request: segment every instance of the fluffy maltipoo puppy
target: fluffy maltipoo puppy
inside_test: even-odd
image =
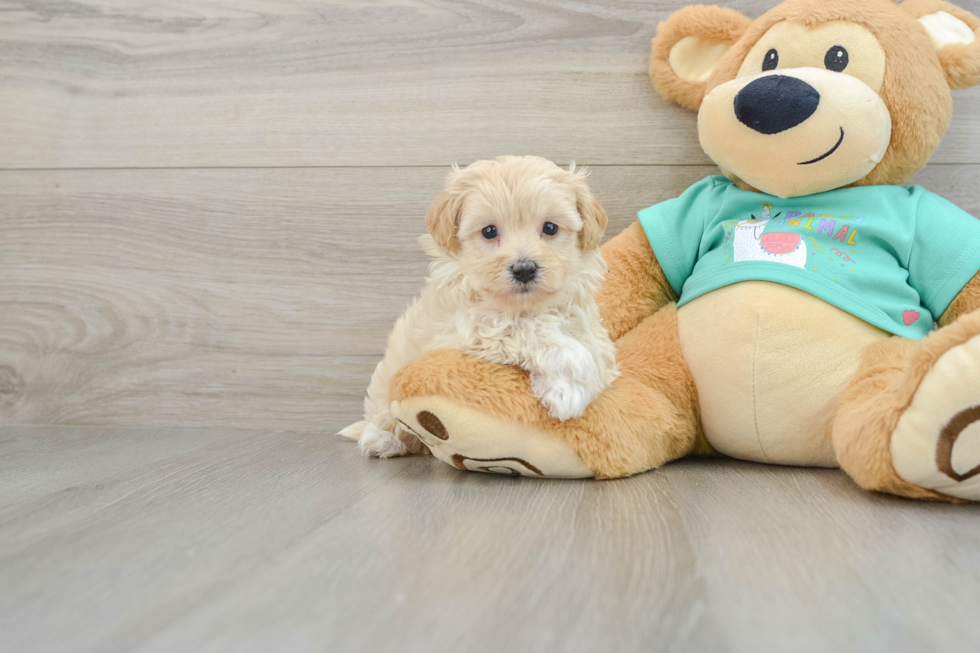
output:
[[[520,366],[529,372],[533,391],[554,418],[565,420],[580,417],[588,405],[618,376],[614,346],[601,322],[595,298],[607,269],[598,247],[608,219],[603,209],[591,193],[584,173],[563,169],[540,157],[506,156],[477,162],[462,170],[455,168],[426,216],[430,234],[421,238],[423,248],[433,259],[423,293],[394,325],[384,358],[375,370],[367,392],[364,420],[345,428],[340,434],[358,440],[363,453],[383,458],[427,451],[422,443],[398,425],[390,413],[389,382],[399,367],[432,349],[454,348],[492,363]]]

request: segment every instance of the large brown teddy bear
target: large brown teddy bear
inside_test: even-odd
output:
[[[939,0],[787,0],[754,22],[727,8],[696,6],[679,11],[661,24],[654,40],[650,73],[660,94],[698,112],[701,145],[725,174],[701,181],[678,198],[640,211],[640,220],[602,248],[610,270],[599,298],[604,322],[617,344],[622,376],[576,420],[557,422],[533,396],[525,371],[483,363],[451,350],[434,351],[404,367],[392,382],[393,414],[441,459],[462,469],[536,476],[616,478],[645,471],[691,453],[715,451],[741,459],[780,464],[841,467],[863,487],[916,498],[945,500],[980,499],[980,222],[922,188],[901,186],[925,165],[943,137],[952,116],[951,89],[980,84],[980,19]]]

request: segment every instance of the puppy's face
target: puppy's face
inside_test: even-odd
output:
[[[605,214],[589,192],[584,175],[564,170],[550,162],[536,157],[502,157],[491,161],[480,161],[452,175],[445,191],[453,201],[436,217],[437,225],[430,218],[430,230],[439,245],[455,255],[468,278],[500,311],[510,313],[538,310],[561,299],[570,279],[582,266],[583,251],[597,247],[606,221]]]
[[[544,180],[529,180],[515,188],[500,184],[471,194],[464,203],[458,236],[460,243],[460,260],[469,277],[501,310],[508,311],[537,308],[557,296],[566,285],[569,274],[578,268],[581,258],[578,237],[583,222],[577,212],[574,194],[570,188]]]

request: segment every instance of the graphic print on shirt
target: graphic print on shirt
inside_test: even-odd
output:
[[[764,233],[771,220],[771,204],[763,204],[762,218],[758,219],[742,220],[735,226],[734,247],[734,262],[751,261],[764,261],[780,263],[806,269],[808,252],[806,245],[800,235],[787,232],[774,232]]]

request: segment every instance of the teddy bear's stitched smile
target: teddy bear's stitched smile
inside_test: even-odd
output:
[[[816,163],[825,159],[832,155],[840,147],[844,140],[845,134],[843,127],[840,127],[840,137],[836,144],[826,153],[814,159],[804,162],[798,163],[798,165],[808,165]]]

